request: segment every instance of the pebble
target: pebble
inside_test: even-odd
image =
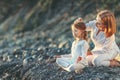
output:
[[[23,62],[24,65],[29,63],[30,61],[31,63],[34,59],[32,57],[28,57],[24,59]]]
[[[14,58],[12,55],[8,55],[7,58],[8,60],[6,61],[10,61],[9,62],[15,59]]]
[[[43,57],[39,57],[38,60],[38,61],[42,61],[43,59]]]

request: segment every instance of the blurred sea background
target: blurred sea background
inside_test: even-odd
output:
[[[40,48],[49,47],[66,48],[70,48],[72,43],[73,39],[71,31],[71,25],[75,19],[79,18],[77,17],[82,17],[85,22],[87,22],[96,18],[97,13],[101,10],[108,9],[112,11],[115,15],[117,22],[117,26],[116,41],[119,45],[120,41],[120,38],[119,40],[120,34],[119,30],[120,28],[120,23],[119,25],[120,19],[120,4],[119,0],[90,0],[92,1],[84,0],[59,0],[61,1],[55,0],[10,0],[12,1],[6,0],[1,0],[0,3],[0,40],[1,46],[0,44],[0,49],[18,47],[20,46],[24,48],[35,48],[42,47]]]

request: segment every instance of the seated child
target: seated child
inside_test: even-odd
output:
[[[71,50],[71,54],[68,54],[56,56],[57,57],[56,62],[59,66],[65,70],[70,72],[73,71],[77,72],[81,71],[84,67],[88,66],[88,63],[86,59],[88,48],[89,50],[89,46],[87,42],[87,32],[85,31],[86,27],[84,23],[85,22],[79,21],[78,22],[74,22],[71,27],[72,28],[72,32],[73,36],[75,39],[72,44]]]

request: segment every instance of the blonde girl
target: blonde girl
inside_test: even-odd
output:
[[[69,54],[57,56],[56,63],[65,70],[71,72],[69,71],[74,71],[78,72],[82,70],[84,67],[88,65],[88,63],[86,59],[87,53],[89,46],[87,42],[87,32],[85,31],[86,27],[84,23],[80,21],[76,22],[74,22],[71,27],[72,28],[72,32],[73,36],[75,39],[72,44],[71,50],[71,54]]]

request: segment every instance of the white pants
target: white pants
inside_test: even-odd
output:
[[[91,63],[96,66],[110,66],[110,60],[114,59],[117,55],[119,53],[106,53],[102,54],[95,54],[88,56],[87,55],[87,59],[90,65],[90,63]]]
[[[88,65],[88,64],[87,60],[81,60],[80,62],[76,63],[71,63],[71,59],[69,58],[58,58],[57,57],[56,62],[60,67],[69,72],[77,70],[79,70],[77,71],[81,70]]]

